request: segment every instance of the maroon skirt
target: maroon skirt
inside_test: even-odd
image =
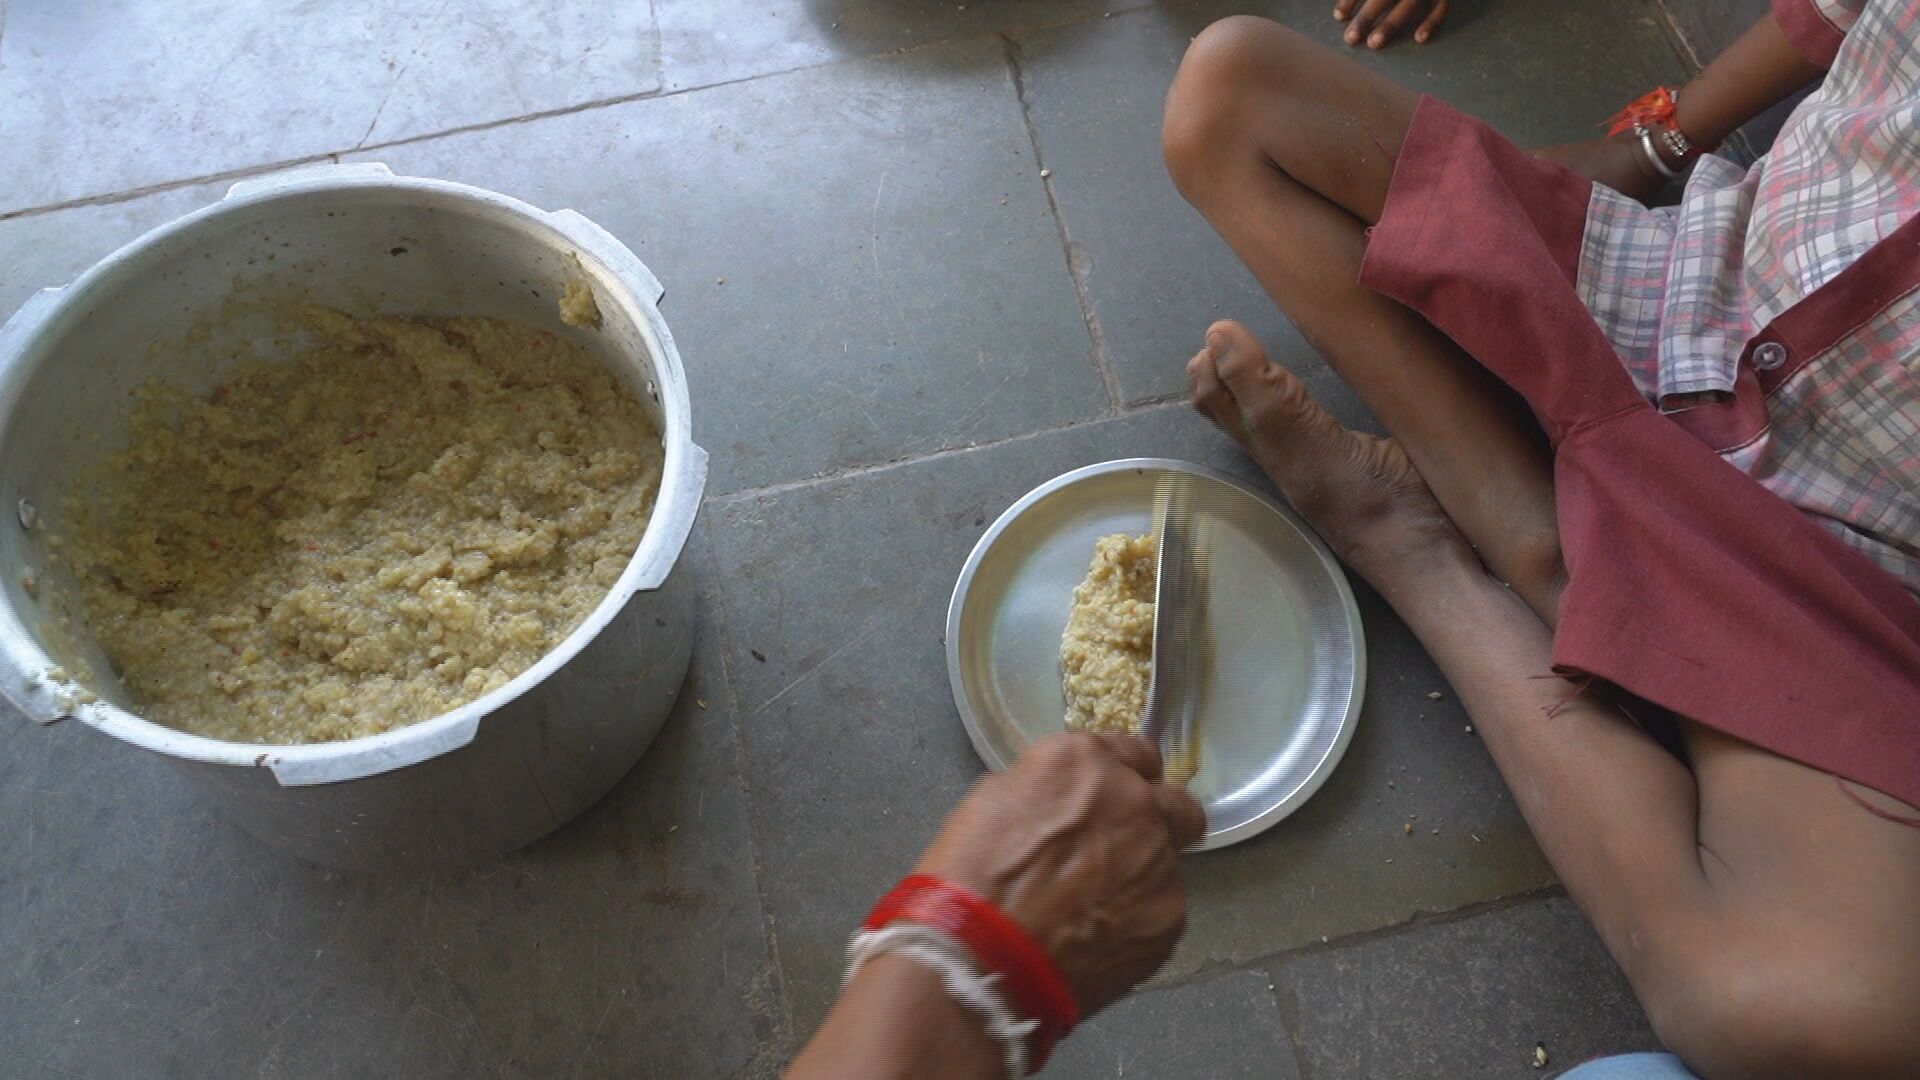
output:
[[[1644,398],[1574,288],[1592,182],[1522,151],[1489,127],[1429,97],[1418,106],[1361,271],[1360,284],[1414,308],[1526,399],[1553,444],[1557,514],[1567,574],[1552,656],[1557,671],[1606,680],[1631,694],[1764,748],[1920,806],[1920,603],[1894,577],[1719,456],[1713,433],[1763,404],[1752,384],[1723,408],[1665,416]],[[1885,273],[1856,265],[1762,333],[1843,331],[1884,301]]]

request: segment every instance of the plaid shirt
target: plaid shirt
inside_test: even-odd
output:
[[[1673,412],[1696,400],[1732,394],[1742,364],[1779,365],[1779,346],[1749,347],[1770,323],[1823,288],[1920,211],[1920,0],[1775,0],[1775,13],[1788,36],[1814,61],[1831,65],[1823,85],[1796,110],[1768,154],[1747,171],[1711,154],[1699,159],[1678,206],[1650,209],[1596,184],[1583,239],[1576,289],[1646,397]],[[1766,398],[1767,425],[1756,436],[1718,449],[1722,456],[1920,593],[1920,293],[1897,298],[1778,384]]]

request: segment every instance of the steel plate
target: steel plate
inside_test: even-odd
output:
[[[1084,579],[1098,537],[1116,532],[1143,533],[1150,528],[1155,478],[1167,470],[1191,474],[1220,487],[1208,497],[1220,516],[1214,535],[1211,616],[1217,649],[1200,716],[1202,763],[1189,788],[1207,809],[1210,830],[1198,850],[1222,847],[1257,834],[1292,813],[1321,786],[1342,757],[1358,719],[1365,679],[1364,635],[1354,598],[1341,567],[1315,534],[1281,502],[1216,471],[1174,459],[1117,460],[1078,469],[1044,483],[1011,506],[981,537],[959,576],[949,609],[946,642],[951,685],[960,715],[975,748],[990,769],[1003,770],[1033,741],[1063,729],[1064,705],[1058,657],[1075,586]]]

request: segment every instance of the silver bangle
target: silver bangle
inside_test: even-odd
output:
[[[1661,176],[1668,180],[1678,179],[1678,173],[1666,164],[1655,149],[1652,133],[1643,125],[1636,124],[1632,130],[1639,140],[1647,159]]]
[[[1659,135],[1671,154],[1678,160],[1685,162],[1690,161],[1698,153],[1684,133],[1673,127],[1667,127]]]

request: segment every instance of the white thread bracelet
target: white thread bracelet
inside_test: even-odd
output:
[[[886,953],[906,958],[936,972],[950,997],[983,1020],[989,1036],[1002,1046],[1010,1079],[1026,1080],[1029,1037],[1039,1026],[1035,1019],[1018,1019],[996,988],[998,975],[980,975],[973,954],[951,935],[922,924],[901,921],[873,931],[862,931],[853,938],[848,948],[849,966],[842,986],[849,985],[867,962]]]

